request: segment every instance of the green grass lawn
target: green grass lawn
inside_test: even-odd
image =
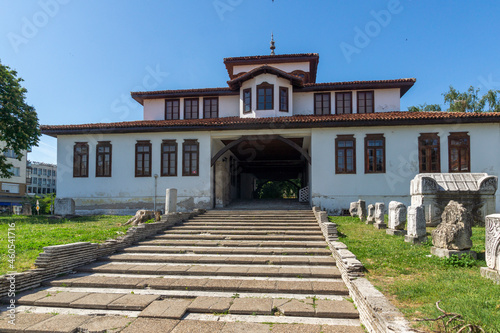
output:
[[[40,252],[44,252],[42,247],[86,241],[99,243],[111,238],[115,238],[125,233],[130,226],[122,226],[131,216],[93,216],[81,217],[69,220],[64,219],[60,220],[53,220],[45,216],[0,216],[0,254],[1,258],[0,267],[0,276],[11,270],[7,261],[8,245],[8,238],[9,224],[15,223],[15,244],[16,254],[15,267],[14,271],[21,272],[34,267],[34,263]]]
[[[430,255],[431,242],[418,246],[413,246],[405,242],[403,237],[386,235],[385,230],[377,230],[371,225],[366,225],[357,218],[345,217],[330,217],[331,221],[337,223],[340,238],[364,265],[367,271],[366,278],[372,282],[374,286],[386,295],[389,299],[415,326],[422,330],[436,329],[435,324],[414,322],[418,318],[435,318],[442,314],[436,308],[435,303],[441,299],[440,307],[445,311],[461,314],[467,323],[479,325],[487,332],[500,332],[500,285],[496,285],[490,280],[481,277],[479,267],[487,266],[484,260],[485,228],[474,227],[472,240],[474,245],[472,250],[476,251],[483,260],[478,260],[473,263],[473,267],[453,267],[444,260]],[[431,227],[427,229],[430,241]]]

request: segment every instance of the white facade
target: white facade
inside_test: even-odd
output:
[[[53,164],[37,162],[32,162],[28,161],[28,165],[31,167],[31,171],[28,175],[27,195],[43,195],[47,194],[56,193],[56,184],[57,166]]]
[[[13,205],[20,205],[26,192],[27,174],[27,154],[25,151],[22,158],[18,159],[18,156],[11,150],[6,151],[8,152],[3,153],[6,158],[6,162],[12,165],[10,171],[14,174],[9,178],[0,178],[0,209],[3,210]],[[0,149],[5,148],[5,142],[0,142]]]

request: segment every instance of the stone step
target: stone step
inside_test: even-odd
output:
[[[243,240],[284,241],[324,241],[324,236],[289,236],[279,235],[275,236],[271,235],[232,235],[228,236],[224,235],[209,235],[203,234],[199,235],[187,234],[162,234],[160,235],[152,236],[151,239],[161,239],[176,240],[176,239],[189,240]]]
[[[262,226],[249,226],[245,225],[241,226],[187,226],[179,225],[168,229],[173,231],[182,230],[207,230],[230,231],[237,231],[241,230],[250,231],[264,231],[268,232],[281,231],[315,231],[320,230],[319,226],[308,226],[304,227],[298,226],[285,226],[287,227],[279,226],[274,227]]]
[[[270,221],[288,221],[297,222],[301,221],[318,222],[314,216],[293,216],[283,217],[261,216],[254,217],[252,216],[210,216],[200,215],[189,220],[197,221],[210,220],[217,220],[240,221],[253,220],[257,221],[261,220]]]
[[[111,263],[102,261],[74,269],[78,272],[95,273],[137,274],[164,275],[162,276],[171,275],[206,276],[206,275],[217,276],[236,276],[259,277],[287,277],[294,278],[298,277],[305,278],[341,278],[338,268],[334,267],[284,266],[285,267],[270,265],[263,266],[241,265],[178,265],[123,263]]]
[[[316,231],[312,230],[302,230],[304,231],[296,230],[291,231],[287,230],[221,230],[215,229],[211,230],[189,229],[184,229],[180,228],[175,230],[169,229],[163,232],[163,234],[202,234],[237,235],[278,235],[317,236],[323,236],[322,232],[319,230]]]
[[[141,277],[103,276],[89,275],[81,277],[66,277],[44,282],[42,285],[56,287],[68,287],[117,288],[140,289],[148,288],[156,290],[182,290],[201,291],[230,292],[237,293],[242,292],[265,293],[294,294],[329,295],[349,295],[348,289],[342,281],[302,281],[298,279],[293,280],[251,279],[232,278],[224,279],[198,277],[194,278],[181,277],[175,278],[165,277],[147,278]]]
[[[274,256],[254,255],[248,256],[226,255],[179,255],[138,253],[140,254],[127,253],[125,254],[117,254],[106,257],[98,258],[102,261],[124,262],[155,263],[191,264],[216,264],[237,265],[241,264],[250,265],[300,265],[323,266],[336,266],[335,259],[331,256]]]
[[[136,243],[138,245],[148,245],[175,246],[218,247],[268,247],[291,248],[316,248],[325,247],[327,244],[323,241],[312,242],[290,241],[246,241],[224,240],[202,240],[198,241],[192,240],[175,240],[155,239],[144,241]]]
[[[158,245],[156,246],[133,246],[123,249],[122,252],[129,253],[167,253],[178,254],[182,253],[203,254],[220,254],[224,255],[233,254],[246,254],[250,255],[254,254],[267,255],[318,255],[331,256],[331,250],[324,248],[266,248],[262,247],[256,248],[237,248],[215,247],[208,247],[164,246]]]
[[[229,221],[220,219],[222,220],[190,221],[180,224],[176,226],[194,226],[198,225],[215,226],[246,226],[259,227],[261,226],[278,227],[290,226],[295,227],[311,227],[318,226],[318,222],[311,222],[299,221],[295,222],[285,221],[265,221],[261,220],[241,221],[242,220],[234,221]]]

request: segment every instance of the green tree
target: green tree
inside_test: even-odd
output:
[[[416,112],[417,111],[442,111],[441,108],[442,107],[438,104],[427,104],[425,103],[423,104],[415,106],[412,106],[408,108],[408,111]]]
[[[20,85],[23,79],[17,77],[17,72],[0,63],[0,141],[5,142],[5,147],[0,150],[0,177],[11,177],[12,173],[8,170],[12,165],[8,163],[4,154],[7,150],[12,149],[17,155],[20,160],[23,156],[24,151],[37,144],[40,136],[39,124],[37,115],[35,109],[31,106],[26,104],[25,99],[26,89]]]

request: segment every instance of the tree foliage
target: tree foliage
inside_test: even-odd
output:
[[[300,188],[300,179],[292,179],[287,181],[278,181],[258,180],[257,182],[256,197],[260,199],[270,199],[287,198],[291,198],[298,197],[298,192]]]
[[[416,111],[442,111],[441,108],[442,107],[438,104],[429,104],[424,103],[424,104],[409,107],[408,110],[409,111],[415,112]]]
[[[17,77],[17,72],[0,63],[0,141],[4,142],[5,146],[0,151],[0,177],[11,177],[12,173],[8,170],[12,165],[8,163],[4,154],[7,150],[12,149],[17,155],[19,160],[23,157],[23,153],[31,147],[37,144],[40,136],[39,124],[37,115],[35,109],[31,106],[26,104],[25,99],[27,90],[20,85],[23,79]]]

